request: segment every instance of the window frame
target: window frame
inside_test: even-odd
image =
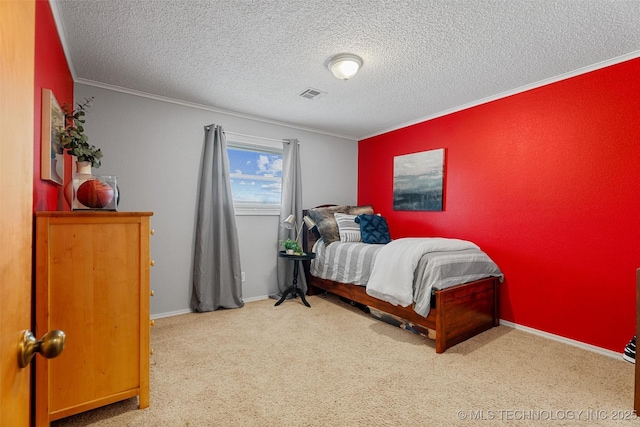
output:
[[[249,139],[249,137],[241,137],[234,135],[227,135],[226,146],[228,155],[228,149],[237,149],[246,150],[259,153],[274,154],[283,157],[283,143],[266,141],[257,142]],[[281,204],[275,205],[253,204],[247,203],[239,203],[234,200],[234,210],[236,216],[246,215],[265,216],[276,216],[280,215],[280,208]],[[230,179],[238,179],[235,173],[230,172]],[[280,186],[282,184],[282,177],[279,177]]]

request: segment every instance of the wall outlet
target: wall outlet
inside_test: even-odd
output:
[[[241,272],[241,281],[244,282],[245,282],[246,279],[245,272]]]

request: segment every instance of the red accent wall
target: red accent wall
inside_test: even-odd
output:
[[[49,1],[38,0],[36,4],[35,62],[34,121],[35,130],[34,153],[34,184],[33,201],[34,211],[51,210],[61,210],[62,196],[62,187],[52,182],[41,179],[41,146],[42,92],[43,88],[51,89],[60,105],[73,104],[73,81],[55,24]],[[70,156],[65,156],[65,183],[70,179],[71,162]]]
[[[635,274],[640,265],[640,59],[635,59],[364,140],[359,142],[358,204],[371,204],[387,218],[393,238],[412,236],[441,236],[468,239],[480,245],[502,269],[507,278],[500,290],[502,319],[621,353],[635,330]],[[429,150],[445,147],[445,199],[443,212],[393,211],[393,156]]]

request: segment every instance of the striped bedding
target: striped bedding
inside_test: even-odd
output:
[[[432,289],[442,289],[464,283],[488,277],[504,277],[497,266],[481,249],[465,249],[454,251],[432,252],[422,255],[415,270],[413,278],[413,308],[418,314],[427,317],[431,306]],[[384,245],[380,245],[350,242],[348,243],[336,242],[326,245],[320,238],[315,246],[316,258],[311,261],[310,272],[313,276],[338,282],[363,286],[367,285],[375,261]]]
[[[368,282],[373,263],[379,251],[384,245],[367,244],[360,242],[334,242],[326,246],[321,237],[314,246],[316,257],[311,263],[310,271],[311,275],[325,279],[339,282],[365,286]]]

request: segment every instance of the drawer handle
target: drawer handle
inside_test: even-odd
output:
[[[150,292],[150,296],[152,297],[156,294],[155,293],[152,289]]]
[[[154,266],[155,265],[155,261],[153,260],[151,260],[150,263],[151,266]]]
[[[151,235],[154,235],[155,234],[155,230],[153,229],[151,229],[150,232]]]
[[[154,326],[155,325],[155,321],[154,320],[150,320],[150,326]]]

